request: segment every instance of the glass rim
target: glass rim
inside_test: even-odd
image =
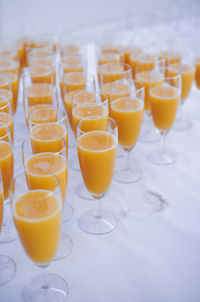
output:
[[[179,71],[178,74],[173,76],[166,76],[164,73],[164,81],[166,78],[166,80],[170,79],[168,80],[173,79],[181,79],[181,74]],[[166,66],[165,71],[170,70],[175,70],[175,69],[168,67],[167,68]]]
[[[63,74],[63,83],[65,84],[69,84],[76,85],[83,84],[87,85],[87,75],[85,71],[74,71],[76,72],[64,73]],[[84,77],[85,78],[81,81],[75,81],[73,80],[69,81],[65,78],[75,75],[79,74],[78,75],[82,74]]]
[[[19,68],[19,62],[15,61],[17,60],[10,59],[6,57],[3,57],[3,55],[0,59],[0,61],[3,61],[9,63],[9,66],[3,66],[1,67],[0,65],[0,71],[7,70],[9,68],[17,68],[15,69]]]
[[[47,124],[53,124],[51,123],[59,124],[65,121],[66,120],[67,122],[67,117],[66,112],[62,109],[54,106],[54,105],[48,104],[40,104],[35,106],[47,105],[48,106],[52,106],[52,109],[53,109],[56,109],[57,113],[57,115],[64,115],[60,117],[57,121],[53,122],[37,123],[34,122],[30,120],[30,118],[31,114],[35,111],[40,110],[39,108],[34,108],[36,109],[32,111],[28,114],[27,118],[29,122],[36,125]],[[66,131],[68,131],[67,126],[66,127]],[[32,107],[34,107],[33,105]],[[53,108],[53,107],[53,106],[55,107]]]
[[[138,88],[135,87],[132,85],[127,84],[128,88],[129,86],[130,90],[134,87],[135,89],[135,91],[139,92],[139,91],[143,92],[141,91],[145,92],[145,88],[144,84],[141,80],[133,79],[121,79],[123,80],[119,80],[112,82],[111,83],[111,96],[112,94],[112,87],[114,84],[118,84],[118,83],[126,85],[126,83],[122,83],[124,82],[128,81],[126,82],[133,84],[131,83],[136,83],[136,82],[142,85],[142,87]]]
[[[33,157],[40,156],[44,156],[48,154],[57,156],[59,155],[64,157],[66,161],[66,165],[68,165],[68,160],[66,152],[67,150],[66,146],[67,146],[65,141],[62,137],[56,136],[63,142],[64,146],[60,151],[56,152],[51,152],[47,151],[43,152],[33,153],[31,139],[31,137],[26,138],[23,142],[21,146],[22,150],[22,154],[23,160],[24,171],[27,171],[27,168],[26,163]],[[39,175],[37,173],[29,172],[33,175],[37,175],[41,177],[45,176],[44,175],[48,175],[52,173],[47,172],[43,175]],[[28,148],[28,154],[29,152],[28,158],[25,162],[24,154]]]
[[[117,131],[118,131],[118,125],[117,123],[113,118],[109,117],[107,118],[109,122],[110,120],[114,125],[114,129],[108,130],[110,131],[106,130],[101,130],[85,131],[81,130],[80,127],[81,123],[87,120],[94,120],[96,118],[102,118],[99,116],[95,116],[97,117],[87,117],[83,118],[78,122],[77,127],[77,133],[79,133],[79,132],[83,134],[91,132],[106,132],[111,133]]]
[[[7,128],[7,133],[1,136],[0,137],[0,141],[4,141],[4,138],[8,137],[9,138],[9,142],[6,143],[9,143],[12,147],[11,133],[10,126],[8,124],[1,122],[0,123],[0,129],[1,127],[1,126],[5,128]]]
[[[103,74],[112,74],[116,73],[116,72],[116,71],[106,71],[105,69],[107,66],[118,65],[128,68],[122,71],[118,71],[117,70],[117,73],[121,74],[122,74],[126,73],[131,72],[131,66],[128,64],[120,62],[115,62],[111,63],[106,63],[99,66],[100,73]]]
[[[18,174],[14,176],[9,185],[9,190],[11,202],[12,215],[18,218],[21,220],[29,222],[37,222],[45,220],[50,217],[52,217],[60,211],[62,210],[62,198],[58,198],[54,195],[58,192],[61,194],[60,184],[58,178],[55,174],[49,174],[47,175],[54,178],[56,182],[56,188],[51,191],[52,190],[44,189],[34,189],[30,190],[28,189],[28,185],[26,182],[27,188],[19,197],[15,199],[14,197],[16,193],[14,192],[13,192],[12,188],[13,184],[15,189],[16,178],[17,179],[24,176],[24,179],[27,183],[26,177],[26,173],[28,174],[28,172],[25,172],[26,171],[19,173]],[[55,211],[55,212],[49,215],[42,218],[24,218],[18,215],[17,215],[15,206],[21,197],[30,192],[38,192],[38,191],[42,192],[41,191],[50,193],[50,195],[55,196],[59,206],[58,207]]]

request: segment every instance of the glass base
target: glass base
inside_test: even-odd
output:
[[[80,183],[80,185],[79,183],[75,189],[76,195],[81,198],[87,200],[93,200],[93,197],[92,196],[88,191],[83,183]]]
[[[62,210],[62,223],[64,223],[71,219],[73,215],[74,209],[73,211],[73,207],[67,202],[66,203],[65,201],[64,206]]]
[[[166,149],[164,152],[159,150],[154,151],[152,152],[147,155],[147,160],[151,163],[157,165],[170,165],[175,163],[177,158],[176,154],[171,151],[172,150]]]
[[[193,126],[192,122],[188,120],[183,118],[184,119],[177,119],[174,124],[172,129],[176,131],[185,131],[191,129]]]
[[[68,256],[71,252],[73,247],[73,243],[71,238],[65,233],[61,233],[60,238],[58,249],[56,254],[54,258],[54,260],[59,260],[63,258]]]
[[[15,227],[12,217],[8,216],[6,216],[6,212],[7,212],[6,208],[11,206],[10,205],[9,203],[10,202],[6,203],[4,207],[5,213],[3,221],[2,228],[0,235],[0,243],[7,243],[16,240],[18,237]]]
[[[24,296],[25,301],[30,302],[61,302],[65,301],[67,297],[69,292],[69,288],[68,285],[64,279],[59,276],[53,274],[49,274],[48,277],[48,287],[44,287],[42,286],[43,282],[43,276],[41,275],[37,276],[30,280],[30,281],[24,288],[23,294]]]
[[[123,183],[133,183],[139,181],[143,176],[143,170],[141,168],[137,167],[133,168],[117,170],[115,171],[113,179],[118,182]]]
[[[0,285],[3,285],[10,281],[15,275],[16,269],[16,265],[14,261],[9,257],[4,255],[0,255]]]
[[[90,234],[97,235],[103,235],[113,231],[117,223],[117,219],[114,214],[107,210],[102,209],[100,210],[91,210],[82,215],[79,219],[79,225],[82,230]]]

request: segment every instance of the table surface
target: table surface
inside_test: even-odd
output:
[[[114,231],[104,236],[93,236],[81,231],[78,224],[78,220],[81,214],[97,205],[94,201],[87,201],[79,198],[75,193],[75,189],[82,180],[80,173],[69,169],[69,179],[67,195],[67,199],[72,205],[74,209],[74,217],[61,227],[69,234],[73,241],[73,250],[69,256],[61,260],[51,263],[48,270],[63,277],[69,283],[70,291],[68,298],[68,302],[91,302],[95,301],[104,302],[127,302],[131,301],[142,302],[200,302],[199,276],[200,260],[200,186],[199,182],[200,160],[200,91],[193,85],[190,96],[183,107],[183,115],[192,122],[192,128],[186,131],[171,131],[167,137],[167,144],[177,155],[177,160],[175,164],[168,166],[156,166],[149,163],[146,159],[147,154],[158,147],[158,143],[152,144],[146,144],[138,142],[132,155],[144,171],[144,180],[136,184],[119,184],[113,180],[109,193],[103,201],[103,206],[113,211],[118,216],[118,223]],[[40,273],[39,268],[27,257],[19,240],[0,245],[0,253],[11,257],[16,261],[17,269],[14,279],[5,285],[0,287],[0,302],[19,302],[23,300],[22,294],[23,286],[32,277]],[[162,195],[166,201],[166,205],[163,211],[159,213],[143,215],[138,215],[136,211],[137,205],[137,191],[139,187],[144,186]],[[15,119],[16,127],[15,131],[16,139],[15,151],[18,165],[21,141],[27,136],[17,122],[22,120],[22,107],[19,106]]]

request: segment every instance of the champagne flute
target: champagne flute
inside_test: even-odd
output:
[[[173,128],[175,130],[183,131],[191,128],[192,126],[192,122],[187,119],[183,116],[183,106],[188,98],[191,90],[195,75],[195,63],[194,58],[192,54],[186,52],[181,58],[181,62],[169,64],[168,74],[171,75],[181,74],[182,81],[181,98],[179,109],[177,115]]]
[[[55,255],[58,248],[61,225],[62,198],[59,183],[55,175],[49,175],[48,181],[41,186],[34,182],[31,174],[25,173],[27,174],[22,173],[15,176],[10,185],[10,199],[12,212],[16,228],[25,251],[31,260],[44,271],[40,275],[35,277],[24,287],[23,294],[26,301],[36,302],[41,301],[65,301],[69,290],[66,281],[62,278],[54,274],[48,274],[46,270]]]
[[[161,85],[156,85],[150,89],[150,98],[151,110],[154,123],[157,130],[159,130],[161,138],[161,145],[159,149],[152,152],[147,156],[148,161],[154,164],[159,165],[166,165],[173,164],[176,160],[176,155],[171,150],[166,147],[165,142],[166,135],[168,134],[174,123],[180,100],[181,96],[181,75],[179,74],[174,75],[170,75],[170,69],[166,68],[166,75],[164,81]]]
[[[25,172],[31,174],[33,179],[35,179],[35,183],[41,184],[47,182],[50,174],[55,174],[59,181],[62,195],[63,206],[62,209],[62,219],[64,223],[71,218],[73,213],[73,210],[69,204],[65,201],[66,197],[67,184],[68,178],[68,166],[66,152],[66,144],[64,139],[60,137],[56,136],[53,137],[50,135],[52,145],[48,139],[48,144],[44,137],[41,137],[39,142],[33,139],[33,138],[25,140],[22,146],[22,158]],[[65,233],[61,233],[59,248],[55,260],[61,259],[70,254],[73,244],[71,238]],[[50,152],[34,153],[36,145],[36,143],[38,148],[38,142],[40,148],[44,148],[44,145],[47,149],[51,144],[51,146],[57,144],[57,148],[60,147],[61,149],[57,152]]]
[[[117,182],[128,183],[136,182],[142,178],[143,174],[142,169],[132,164],[130,160],[130,156],[131,152],[135,147],[139,134],[142,123],[143,118],[144,106],[144,87],[143,83],[136,80],[131,80],[129,81],[126,80],[114,82],[111,95],[110,114],[113,119],[117,122],[118,126],[118,140],[121,147],[125,152],[126,157],[123,165],[120,169],[116,170],[114,178]],[[117,89],[121,85],[127,85],[130,96],[124,97],[115,98],[116,95],[121,93]],[[114,101],[112,99],[112,92],[114,96]]]
[[[4,203],[5,205],[4,210],[5,210],[3,223],[2,227],[2,231],[0,237],[0,243],[3,243],[12,241],[18,238],[17,237],[16,231],[14,227],[12,218],[10,214],[9,199],[9,186],[14,174],[14,159],[12,142],[10,133],[10,129],[8,125],[1,123],[0,132],[0,167],[3,183],[3,189]]]
[[[144,121],[139,140],[144,143],[153,143],[159,141],[159,135],[157,134],[153,125],[150,106],[149,95],[149,89],[154,86],[163,82],[165,63],[164,59],[159,58],[158,56],[150,53],[143,52],[137,56],[136,61],[136,72],[135,76],[136,80],[144,82],[145,91],[144,108]]]
[[[96,235],[102,235],[110,232],[116,227],[117,219],[113,213],[105,209],[101,208],[101,200],[110,186],[114,170],[116,155],[118,140],[118,132],[117,123],[112,119],[108,117],[107,127],[103,131],[102,129],[98,130],[98,125],[95,131],[88,131],[87,125],[93,118],[91,117],[80,120],[77,127],[77,144],[79,160],[81,171],[86,188],[92,195],[94,199],[98,201],[98,208],[89,211],[83,214],[79,219],[79,225],[82,230],[88,233]]]
[[[6,284],[8,282],[14,277],[16,270],[16,265],[14,261],[9,257],[5,255],[0,255],[0,285]],[[2,179],[1,170],[0,171],[0,234],[1,232],[3,221],[4,202],[3,189],[3,183]]]

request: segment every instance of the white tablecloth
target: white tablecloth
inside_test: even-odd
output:
[[[200,302],[200,296],[200,206],[200,98],[200,92],[194,86],[190,97],[184,106],[184,114],[192,121],[193,126],[190,130],[181,132],[171,131],[167,138],[167,145],[177,153],[177,162],[170,166],[155,166],[147,162],[146,155],[152,150],[158,147],[158,144],[150,144],[138,143],[132,155],[143,168],[147,187],[161,194],[168,203],[163,212],[143,217],[135,215],[134,207],[137,200],[136,189],[136,184],[120,184],[113,181],[108,195],[103,202],[104,207],[112,210],[118,217],[118,223],[114,231],[104,236],[95,236],[87,234],[80,230],[78,223],[79,216],[86,211],[96,206],[95,201],[82,200],[76,196],[75,187],[82,181],[80,172],[76,172],[69,169],[69,178],[67,198],[74,208],[74,217],[63,225],[63,229],[71,236],[74,244],[72,253],[64,259],[50,263],[49,272],[60,275],[68,282],[70,289],[68,300],[70,302],[154,302]],[[26,255],[19,240],[0,245],[0,254],[8,255],[15,260],[17,267],[16,275],[13,280],[0,288],[0,302],[19,302],[23,300],[22,293],[23,285],[32,277],[39,274],[40,270]],[[16,126],[17,131],[16,150],[25,136],[22,130]],[[16,121],[22,118],[20,109],[16,117]],[[121,215],[122,209],[128,215]]]

